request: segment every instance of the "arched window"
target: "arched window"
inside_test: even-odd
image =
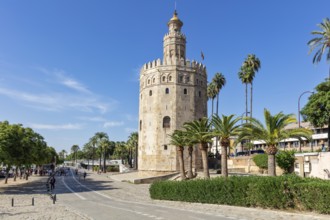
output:
[[[184,94],[187,94],[187,89],[185,88],[184,90]]]
[[[188,83],[190,81],[190,77],[188,75],[186,78],[186,82]]]
[[[165,94],[169,94],[169,88],[166,88],[165,90]]]
[[[172,76],[169,76],[169,81],[172,81]]]
[[[166,145],[164,145],[164,150],[167,150],[168,148],[168,146]]]
[[[163,128],[170,128],[170,120],[171,120],[169,116],[165,116],[163,119]]]
[[[197,78],[196,80],[196,84],[198,85],[199,84],[199,80]]]
[[[155,78],[153,78],[153,83],[155,83]]]
[[[149,96],[152,96],[152,90],[149,91]]]
[[[182,83],[183,81],[183,76],[179,76],[179,82]]]
[[[199,93],[199,97],[201,97],[201,91],[199,91],[198,95]]]
[[[166,81],[166,77],[164,75],[162,78],[163,83],[164,82]]]
[[[148,79],[148,84],[150,84],[150,79]]]

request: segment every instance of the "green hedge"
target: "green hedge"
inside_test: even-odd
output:
[[[201,179],[185,181],[162,181],[153,183],[149,188],[151,199],[169,200],[191,202],[217,204],[233,205],[237,206],[270,208],[281,209],[293,209],[313,211],[328,214],[330,213],[330,182],[317,179],[304,179],[294,175],[287,175],[278,177],[266,177],[254,176],[242,177],[236,176],[225,178],[220,177],[207,180]]]

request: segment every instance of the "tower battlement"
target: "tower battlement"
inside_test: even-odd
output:
[[[199,72],[205,73],[206,75],[206,66],[203,64],[194,60],[190,61],[191,60],[185,60],[181,59],[180,61],[177,57],[172,57],[172,58],[167,60],[166,64],[160,59],[159,58],[150,62],[144,64],[141,70],[141,73],[145,71],[143,70],[148,70],[161,67],[167,67],[170,65],[174,65],[180,67],[191,69],[193,69]]]

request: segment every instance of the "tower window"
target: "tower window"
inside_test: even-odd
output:
[[[168,148],[168,146],[166,145],[164,145],[164,150],[167,150]]]
[[[186,78],[186,82],[188,83],[190,81],[190,77],[188,75]]]
[[[148,84],[150,84],[150,79],[148,79]]]
[[[169,76],[169,81],[172,81],[172,76]]]
[[[164,82],[166,81],[166,77],[164,75],[162,78],[163,83]]]
[[[163,128],[170,128],[170,120],[171,120],[169,116],[165,116],[163,119]]]
[[[149,91],[149,96],[152,96],[152,90]]]
[[[198,92],[199,97],[201,97],[201,91]]]
[[[142,120],[140,120],[140,127],[139,128],[141,132],[142,129]]]
[[[179,76],[179,82],[183,82],[183,76]]]
[[[155,83],[155,78],[153,78],[153,83]]]
[[[169,94],[169,88],[166,88],[165,90],[165,94]]]
[[[184,90],[184,94],[187,94],[187,89],[185,88]]]
[[[196,84],[198,85],[199,84],[199,80],[197,78],[196,80]]]

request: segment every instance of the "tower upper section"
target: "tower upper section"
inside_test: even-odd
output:
[[[179,60],[183,59],[184,61],[186,58],[186,39],[185,35],[181,33],[181,27],[183,26],[183,22],[179,19],[176,11],[175,9],[173,16],[168,23],[169,32],[164,36],[163,43],[163,60],[165,64],[167,64],[169,60],[173,60],[174,59]]]

